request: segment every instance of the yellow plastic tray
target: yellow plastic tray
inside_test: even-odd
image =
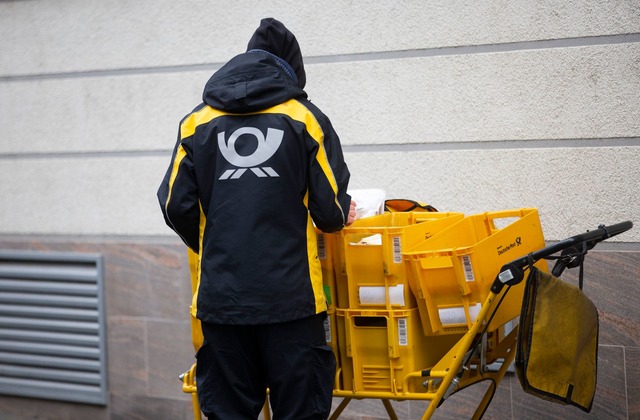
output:
[[[537,210],[532,208],[519,209],[490,212],[468,216],[432,237],[405,251],[403,256],[410,266],[409,275],[418,299],[425,303],[429,322],[425,325],[425,333],[429,335],[454,334],[466,331],[477,317],[483,303],[489,294],[491,285],[503,265],[515,259],[544,247],[545,243]],[[494,330],[519,315],[522,301],[524,282],[510,289],[490,322],[489,331]],[[547,272],[546,262],[542,260],[535,265]]]

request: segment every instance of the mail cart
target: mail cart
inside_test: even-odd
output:
[[[318,252],[322,267],[329,312],[324,330],[337,362],[333,396],[342,399],[330,418],[336,420],[353,399],[379,399],[392,420],[397,418],[390,401],[422,400],[430,402],[422,418],[429,419],[440,405],[452,394],[481,382],[488,382],[489,386],[475,410],[474,418],[482,417],[502,379],[514,360],[518,338],[517,320],[521,313],[524,294],[524,272],[530,270],[549,271],[547,259],[561,253],[552,272],[558,277],[565,268],[571,268],[575,255],[567,250],[579,249],[582,257],[599,242],[630,229],[631,221],[599,228],[546,246],[537,208],[521,208],[473,214],[429,212],[394,212],[361,219],[337,233],[329,234],[318,232]],[[194,419],[201,419],[195,384],[195,364],[182,375],[183,391],[193,395]],[[192,317],[192,335],[195,350],[203,343],[198,320]],[[193,290],[197,289],[197,255],[190,253]],[[262,414],[267,419],[271,418],[267,400]]]

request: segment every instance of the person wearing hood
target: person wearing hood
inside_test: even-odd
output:
[[[193,296],[192,314],[201,321],[204,343],[197,353],[196,383],[202,412],[210,419],[257,419],[265,400],[267,387],[275,419],[326,419],[330,413],[336,361],[326,341],[323,325],[327,309],[314,228],[333,233],[354,222],[355,204],[347,193],[350,174],[344,159],[339,139],[329,120],[308,98],[304,89],[306,78],[301,51],[295,36],[278,19],[263,19],[248,43],[247,51],[234,57],[214,73],[204,88],[203,102],[181,120],[177,140],[168,169],[157,194],[165,220],[191,250],[199,254],[197,291]]]

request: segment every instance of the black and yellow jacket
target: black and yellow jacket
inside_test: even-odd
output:
[[[235,57],[214,74],[205,87],[203,103],[181,121],[178,138],[168,170],[157,194],[166,222],[190,248],[200,254],[198,290],[193,299],[192,314],[205,322],[231,324],[259,324],[281,322],[307,317],[326,310],[313,223],[325,232],[337,231],[345,225],[351,198],[346,194],[349,172],[344,162],[340,142],[327,117],[309,101],[290,65],[268,51],[254,50]]]

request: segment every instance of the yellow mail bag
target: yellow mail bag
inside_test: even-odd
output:
[[[598,335],[599,325],[597,309],[591,300],[578,288],[532,266],[526,283],[520,320],[515,364],[517,375],[525,392],[546,400],[575,406],[590,413],[596,388]]]

